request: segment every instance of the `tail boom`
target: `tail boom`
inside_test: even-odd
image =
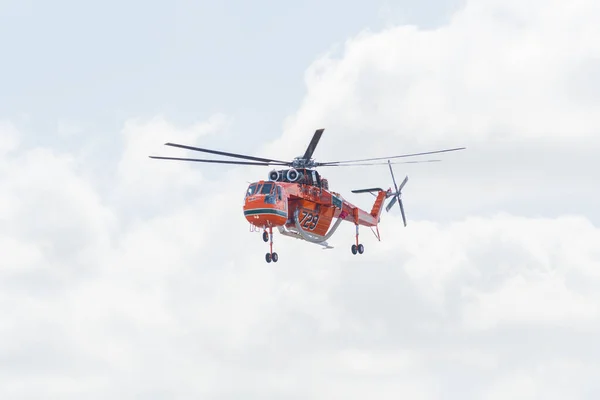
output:
[[[384,202],[388,195],[388,191],[378,188],[368,189],[356,191],[352,191],[355,193],[363,193],[377,191],[377,193],[375,201],[370,212],[368,212],[344,200],[343,203],[342,209],[337,209],[333,217],[339,217],[349,222],[359,225],[372,227],[376,227],[379,222],[381,213],[383,209]]]

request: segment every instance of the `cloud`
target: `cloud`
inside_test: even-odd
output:
[[[13,158],[12,167],[22,173],[11,178],[29,190],[36,202],[23,204],[23,212],[11,213],[0,236],[14,250],[2,268],[2,360],[3,396],[35,395],[34,387],[62,398],[94,393],[158,396],[291,396],[325,398],[337,392],[356,399],[375,389],[385,398],[402,393],[426,399],[443,397],[443,391],[458,387],[470,393],[493,396],[526,383],[533,394],[543,391],[550,378],[569,369],[573,361],[592,369],[597,355],[587,347],[589,335],[598,331],[597,287],[600,231],[582,216],[545,219],[509,216],[478,217],[450,223],[414,221],[405,229],[396,215],[388,215],[381,226],[384,241],[379,243],[365,231],[361,237],[367,252],[358,258],[349,252],[353,229],[347,227],[333,240],[339,248],[326,252],[313,246],[276,237],[276,247],[281,259],[278,264],[264,264],[265,245],[258,234],[249,233],[241,215],[239,187],[247,171],[233,169],[219,181],[219,189],[189,200],[186,206],[163,210],[133,224],[125,223],[130,206],[127,202],[106,208],[102,195],[78,177],[77,166],[62,154],[41,156],[37,149]],[[196,175],[195,170],[166,171],[164,183],[183,174]],[[66,186],[45,185],[38,180],[42,176],[59,178]],[[168,195],[178,197],[190,188],[172,185]],[[116,177],[115,190],[131,191],[119,183],[127,174]],[[578,378],[582,388],[593,385],[591,378]],[[36,212],[43,198],[48,206],[46,213]],[[560,366],[540,374],[549,362]],[[130,130],[146,125],[128,124]]]
[[[360,231],[366,254],[352,256],[353,227],[344,225],[333,239],[334,251],[276,236],[277,265],[263,262],[267,247],[258,234],[249,232],[242,213],[242,196],[247,182],[266,176],[266,171],[243,168],[222,168],[147,159],[148,154],[183,154],[161,145],[168,140],[200,145],[206,135],[218,135],[229,124],[226,115],[181,128],[162,118],[129,120],[121,130],[122,151],[103,179],[87,170],[80,156],[43,148],[19,149],[19,132],[8,122],[1,126],[0,243],[4,252],[0,264],[0,396],[4,398],[105,398],[109,397],[304,398],[505,398],[597,398],[599,312],[600,230],[586,207],[573,209],[563,206],[585,192],[594,204],[597,95],[585,88],[577,71],[592,71],[598,45],[588,37],[597,30],[598,6],[589,0],[571,4],[471,1],[446,26],[426,31],[404,26],[349,39],[342,57],[318,59],[307,71],[307,94],[298,113],[288,119],[283,137],[264,146],[264,155],[301,155],[316,127],[327,128],[315,157],[373,157],[392,151],[468,143],[470,152],[454,156],[445,166],[397,168],[397,175],[410,171],[405,198],[410,224],[404,228],[397,210],[383,216],[380,230],[384,241],[378,243],[366,228]],[[346,195],[352,186],[390,181],[385,165],[380,169],[328,170],[331,185]],[[372,197],[349,197],[352,201],[369,208]],[[569,162],[556,167],[556,157],[567,153]]]
[[[301,153],[316,128],[327,129],[314,156],[320,161],[359,159],[466,146],[467,152],[435,155],[423,159],[442,159],[441,163],[396,166],[396,174],[408,173],[411,177],[405,193],[413,217],[464,218],[470,214],[496,210],[549,217],[578,213],[586,214],[597,224],[600,216],[592,200],[600,195],[597,186],[589,183],[600,178],[596,155],[600,149],[598,130],[600,113],[597,91],[600,48],[594,38],[600,35],[591,15],[598,16],[598,6],[592,1],[580,1],[567,8],[559,2],[532,1],[526,4],[485,1],[469,1],[446,25],[427,30],[405,25],[376,32],[366,31],[348,40],[341,56],[326,55],[315,61],[306,72],[307,93],[298,111],[287,119],[284,136],[265,148],[265,154],[294,156]],[[374,167],[322,169],[336,189],[342,192],[361,187],[392,184],[386,166]]]
[[[413,26],[399,26],[375,33],[365,32],[347,41],[343,55],[339,58],[326,56],[315,62],[307,71],[306,78],[308,92],[301,108],[290,122],[290,137],[300,129],[311,129],[316,122],[336,129],[347,141],[361,134],[399,136],[410,145],[447,144],[466,139],[470,142],[527,141],[538,139],[594,139],[598,118],[598,105],[589,87],[599,83],[594,73],[600,49],[594,35],[598,36],[598,26],[588,17],[598,11],[593,1],[581,1],[567,10],[558,2],[531,1],[525,6],[512,2],[484,1],[468,1],[465,7],[456,13],[449,24],[430,30],[421,30]]]

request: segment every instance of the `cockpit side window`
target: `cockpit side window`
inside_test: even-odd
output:
[[[273,184],[271,183],[265,183],[262,188],[261,193],[262,194],[270,194],[273,188]]]
[[[276,186],[276,191],[278,200],[281,201],[282,199],[282,190],[280,186]]]
[[[246,197],[251,196],[255,194],[256,194],[257,190],[257,184],[255,183],[249,186],[247,190]]]

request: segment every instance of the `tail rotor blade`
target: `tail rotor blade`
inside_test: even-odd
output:
[[[399,192],[400,192],[406,184],[408,180],[408,176],[407,175],[401,184],[399,189],[396,190]]]
[[[408,177],[407,175],[401,183],[400,187],[397,185],[391,164],[391,160],[388,160],[388,164],[394,185],[396,191],[389,195],[393,196],[393,198],[386,207],[386,211],[389,212],[396,202],[398,202],[402,216],[405,228],[407,224],[403,204],[401,198],[401,192],[404,187],[408,181]]]
[[[400,208],[403,220],[404,226],[406,227],[407,225],[406,218],[403,205],[401,198],[398,203]]]
[[[397,196],[394,196],[391,201],[390,201],[386,207],[386,212],[390,212],[389,211],[394,205],[397,200]]]
[[[392,178],[396,191],[396,194],[399,191],[394,175],[390,160],[388,160],[388,164]]]

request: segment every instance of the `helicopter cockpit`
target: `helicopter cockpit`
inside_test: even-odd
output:
[[[281,201],[283,198],[282,188],[278,185],[273,182],[256,182],[249,185],[246,194],[246,198],[251,196],[264,195],[265,203],[270,204],[274,204],[278,201]]]

